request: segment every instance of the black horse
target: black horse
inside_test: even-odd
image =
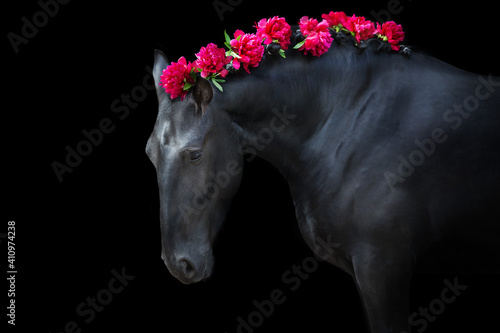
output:
[[[342,38],[335,38],[336,42],[326,54],[320,57],[305,56],[290,47],[285,58],[268,55],[251,74],[232,74],[221,93],[206,80],[200,79],[184,100],[172,100],[158,84],[162,70],[169,64],[163,53],[156,51],[154,69],[159,105],[158,118],[145,150],[156,168],[160,195],[162,257],[171,273],[184,283],[194,283],[210,276],[213,265],[212,245],[241,179],[243,160],[258,155],[273,164],[288,181],[301,233],[311,249],[322,249],[320,255],[352,276],[360,294],[371,332],[402,332],[409,328],[408,308],[410,279],[414,271],[473,273],[500,273],[500,78],[489,75],[482,76],[466,72],[418,52],[410,56],[384,51],[383,41],[369,41],[361,48]]]

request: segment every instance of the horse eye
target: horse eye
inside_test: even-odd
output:
[[[190,162],[195,162],[199,161],[202,157],[202,151],[200,150],[196,150],[198,151],[194,151],[190,152]]]

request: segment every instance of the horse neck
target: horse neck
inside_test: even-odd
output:
[[[353,54],[353,49],[330,51],[320,58],[299,54],[283,59],[279,58],[267,59],[258,68],[252,69],[252,73],[229,80],[224,87],[224,92],[219,96],[224,100],[222,108],[228,113],[239,134],[243,152],[263,158],[279,169],[286,179],[288,174],[298,174],[304,166],[304,150],[309,149],[308,144],[325,126],[331,133],[342,131],[340,127],[356,115],[349,112],[353,105],[364,99],[378,66],[363,66],[357,57],[363,57],[363,54]]]

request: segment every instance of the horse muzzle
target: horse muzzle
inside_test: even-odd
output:
[[[181,282],[185,284],[192,284],[207,279],[211,274],[213,266],[213,257],[211,253],[201,257],[195,257],[184,254],[180,254],[169,256],[162,252],[161,256],[171,274]]]

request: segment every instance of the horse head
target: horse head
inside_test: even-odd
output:
[[[160,213],[162,248],[162,257],[171,274],[184,283],[194,283],[209,277],[213,267],[212,245],[229,207],[230,201],[238,189],[241,179],[243,158],[238,149],[239,141],[236,129],[229,117],[223,110],[219,110],[211,104],[214,94],[211,84],[205,80],[199,80],[183,101],[172,100],[159,84],[162,71],[169,64],[163,52],[156,51],[153,73],[155,81],[159,107],[157,119],[152,133],[147,143],[146,152],[156,169],[160,198]]]

